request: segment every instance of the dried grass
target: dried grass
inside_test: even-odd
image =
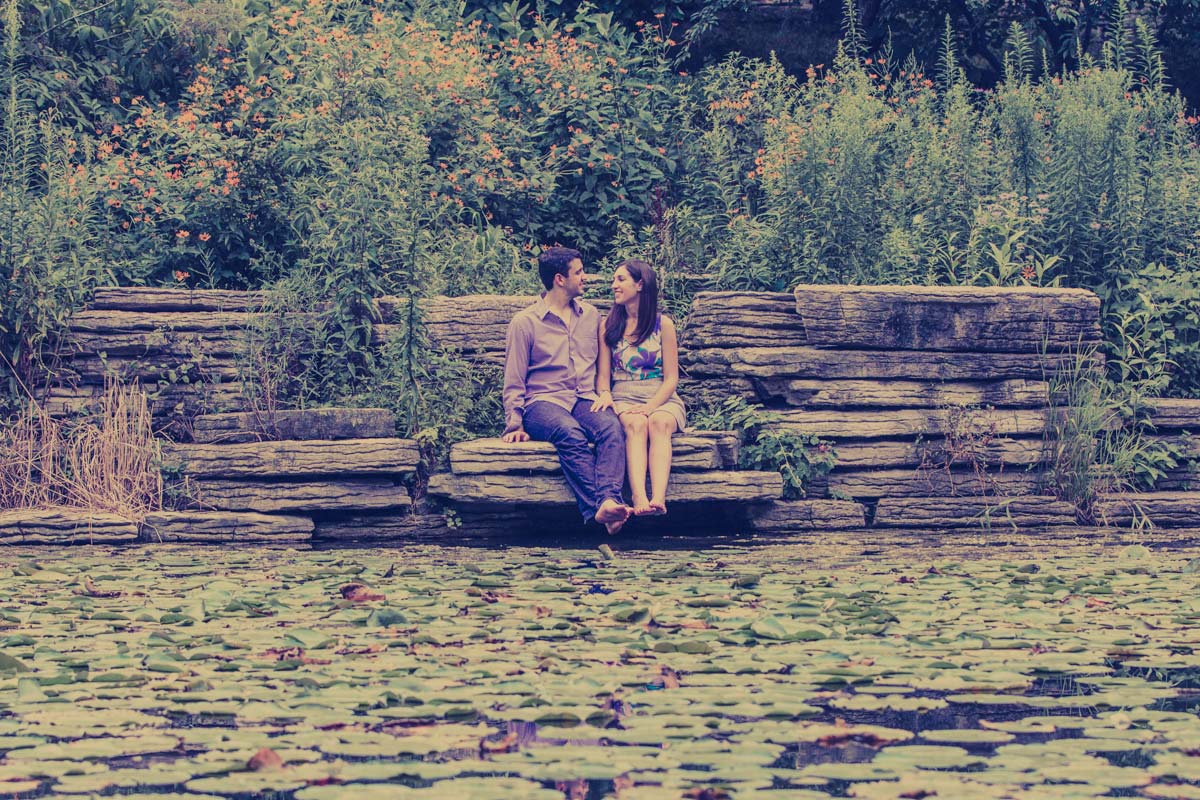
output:
[[[153,433],[152,419],[145,394],[137,387],[108,383],[93,415],[78,421],[57,420],[31,399],[11,425],[0,428],[0,509],[64,506],[112,513],[136,520],[162,507],[163,483],[160,467],[161,449]]]

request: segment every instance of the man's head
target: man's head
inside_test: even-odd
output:
[[[539,273],[541,280],[547,291],[553,290],[557,286],[561,286],[569,298],[577,297],[583,294],[584,271],[581,253],[575,249],[555,246],[545,249],[539,257]]]

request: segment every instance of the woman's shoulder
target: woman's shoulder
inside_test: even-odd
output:
[[[674,322],[670,316],[664,313],[659,313],[658,327],[662,330],[669,330],[674,331],[676,327]]]

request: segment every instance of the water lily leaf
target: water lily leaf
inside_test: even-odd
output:
[[[0,651],[0,673],[7,672],[30,672],[29,667],[19,660]]]

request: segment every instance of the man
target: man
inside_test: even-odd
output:
[[[620,498],[625,469],[625,446],[622,425],[610,408],[596,413],[590,408],[596,399],[595,382],[600,340],[600,314],[591,304],[580,301],[586,277],[580,252],[566,247],[550,247],[539,256],[539,275],[546,290],[539,300],[516,315],[507,328],[503,399],[507,421],[502,440],[509,443],[533,440],[553,443],[565,477],[586,523],[593,520],[604,525],[610,534],[618,532],[632,511]]]

